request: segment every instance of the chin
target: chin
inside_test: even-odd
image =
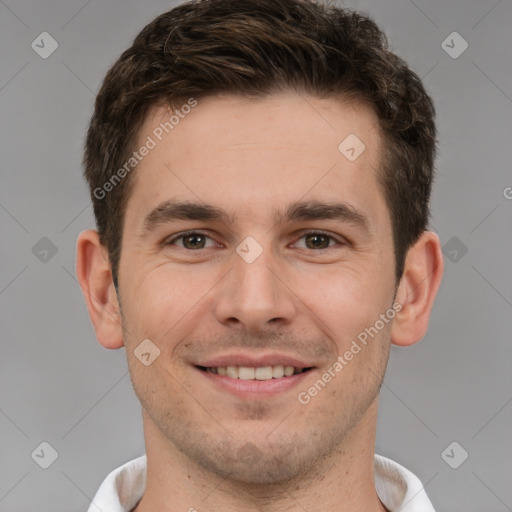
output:
[[[299,478],[303,478],[314,470],[319,459],[326,455],[325,444],[321,447],[312,443],[310,437],[307,443],[307,435],[305,440],[289,439],[279,443],[261,442],[255,441],[256,445],[249,441],[242,443],[231,438],[217,444],[215,449],[206,449],[206,446],[195,445],[193,452],[188,454],[200,466],[205,470],[228,480],[250,487],[255,487],[286,484]]]

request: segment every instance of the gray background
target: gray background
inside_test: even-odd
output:
[[[2,238],[0,269],[0,318],[2,329],[0,365],[0,511],[85,511],[106,473],[144,451],[140,407],[132,391],[123,350],[105,351],[96,341],[74,273],[75,242],[79,231],[94,225],[87,189],[81,177],[81,149],[95,94],[106,71],[144,25],[175,4],[169,1],[73,0],[0,0],[0,140],[1,156],[0,223]],[[393,348],[382,396],[376,451],[398,461],[420,476],[438,512],[512,511],[512,370],[511,366],[512,290],[512,199],[511,147],[512,79],[512,3],[508,0],[451,1],[371,0],[345,3],[370,13],[385,30],[396,52],[405,58],[424,80],[436,103],[441,144],[433,200],[433,226],[445,246],[446,270],[426,340],[408,349]],[[48,59],[42,59],[30,46],[42,31],[48,31],[60,46]],[[44,440],[58,452],[58,459],[45,471],[30,456]],[[470,46],[458,59],[448,56],[441,43],[456,30]],[[440,455],[453,440],[460,444],[444,458],[456,466],[466,449],[470,457],[455,470]],[[461,50],[461,40],[447,38],[452,52]],[[49,248],[46,236],[58,250],[54,255]]]

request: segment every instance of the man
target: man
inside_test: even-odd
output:
[[[425,512],[434,510],[418,479],[399,464],[374,454],[379,390],[383,380],[391,343],[407,347],[423,338],[443,270],[439,238],[427,229],[435,143],[434,109],[417,76],[387,48],[385,38],[373,22],[360,14],[303,0],[212,0],[183,4],[149,23],[108,73],[98,95],[87,137],[84,161],[99,230],[80,233],[77,249],[77,272],[99,342],[108,349],[125,347],[133,387],[142,405],[146,455],[114,471],[101,486],[89,510],[150,512],[202,511],[380,511]]]

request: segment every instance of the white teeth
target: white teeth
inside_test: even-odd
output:
[[[271,366],[266,366],[268,367],[259,367],[255,369],[255,378],[258,380],[268,380],[272,379],[273,375]]]
[[[238,367],[234,366],[228,366],[226,369],[226,375],[231,378],[236,379],[238,378]]]
[[[254,380],[255,376],[255,368],[250,367],[246,367],[240,366],[238,370],[238,378],[244,380]]]
[[[285,366],[284,369],[284,374],[285,376],[289,376],[293,375],[293,374],[295,370],[293,366]]]
[[[303,371],[303,369],[297,369],[292,366],[274,365],[276,366],[254,367],[237,366],[217,367],[208,367],[207,371],[211,373],[217,374],[235,379],[248,380],[270,380],[273,378],[277,378],[288,377]]]
[[[273,378],[282,378],[284,375],[284,367],[281,365],[277,365],[272,367],[272,374]]]

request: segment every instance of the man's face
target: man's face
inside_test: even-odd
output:
[[[204,99],[159,142],[153,131],[170,116],[167,108],[153,108],[138,137],[142,145],[149,135],[157,143],[134,171],[134,187],[126,209],[119,277],[124,337],[133,385],[143,407],[146,431],[202,467],[244,482],[278,483],[308,471],[323,457],[343,449],[343,441],[357,432],[371,440],[371,425],[376,419],[378,393],[389,353],[391,321],[374,333],[377,320],[392,307],[395,288],[392,231],[389,214],[377,176],[380,139],[376,115],[359,105],[289,93],[254,101],[230,96]],[[161,354],[147,366],[133,354],[142,341],[148,339],[152,361],[155,344]],[[340,152],[339,144],[352,133],[366,145],[359,157],[352,137]],[[365,346],[359,341],[360,352],[351,343],[369,327],[374,328]],[[281,376],[286,366],[307,370],[288,376]],[[332,377],[322,385],[317,383],[327,372]],[[197,207],[175,207],[184,202]],[[342,368],[334,363],[343,356]],[[343,357],[352,348],[353,358]]]

